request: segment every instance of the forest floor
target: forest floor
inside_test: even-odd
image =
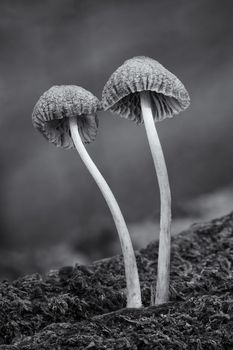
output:
[[[43,276],[36,274],[26,276],[11,282],[3,281],[0,285],[0,350],[6,350],[73,349],[140,349],[163,349],[168,350],[191,349],[233,349],[233,213],[206,223],[192,225],[189,229],[172,238],[172,246],[170,298],[169,303],[158,306],[151,306],[151,292],[156,282],[158,242],[152,243],[136,253],[142,291],[143,309],[125,309],[126,301],[124,268],[122,259],[120,255],[88,265],[67,266],[50,272]]]

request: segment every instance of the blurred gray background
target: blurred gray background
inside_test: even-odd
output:
[[[0,234],[0,276],[13,278],[25,272],[40,271],[77,261],[87,262],[119,252],[119,244],[110,213],[96,185],[85,168],[76,152],[59,149],[48,143],[31,125],[31,115],[34,105],[42,93],[54,84],[79,84],[100,98],[102,89],[110,74],[126,59],[140,54],[155,58],[180,78],[190,93],[192,103],[189,109],[177,117],[157,124],[168,167],[173,200],[174,233],[194,221],[221,215],[233,209],[233,97],[233,0],[198,0],[194,1],[174,0],[39,0],[0,0]],[[144,128],[108,113],[99,113],[100,125],[97,140],[87,148],[116,196],[128,223],[136,248],[144,246],[158,234],[159,204],[159,192]]]

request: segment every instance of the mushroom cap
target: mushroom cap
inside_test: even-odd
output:
[[[96,113],[100,108],[100,101],[92,93],[79,86],[71,85],[62,85],[60,86],[53,86],[40,97],[34,108],[32,115],[32,122],[34,127],[39,130],[48,141],[55,144],[56,146],[66,148],[74,148],[74,144],[71,137],[68,119],[70,117],[77,117],[77,122],[81,138],[84,143],[89,143],[95,140],[98,127],[98,121]]]
[[[143,124],[143,118],[142,118],[139,93],[147,90],[151,97],[154,119],[157,121],[172,117],[188,107],[190,103],[189,94],[179,79],[158,62],[150,57],[138,56],[124,62],[110,77],[104,87],[102,94],[102,106],[104,110],[109,110],[131,120],[135,121],[139,124]]]

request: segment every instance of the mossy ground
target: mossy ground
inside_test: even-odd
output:
[[[170,302],[159,307],[151,306],[151,286],[155,285],[158,243],[153,243],[136,254],[139,270],[144,308],[137,310],[124,309],[126,303],[124,270],[121,256],[106,259],[89,266],[64,267],[58,271],[53,271],[42,277],[36,274],[19,279],[11,283],[2,282],[0,286],[0,345],[0,349],[29,349],[128,349],[194,349],[233,349],[233,213],[224,217],[205,224],[194,225],[188,230],[173,238],[172,243]]]

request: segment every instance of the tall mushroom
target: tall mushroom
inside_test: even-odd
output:
[[[166,69],[157,61],[148,57],[139,56],[125,61],[110,77],[103,90],[102,97],[102,103],[104,110],[109,110],[126,118],[134,121],[138,124],[144,123],[150,148],[152,155],[157,176],[160,192],[161,205],[160,212],[160,233],[158,263],[158,271],[155,304],[160,304],[168,301],[169,295],[170,264],[171,216],[171,196],[167,170],[159,138],[156,130],[155,123],[164,119],[169,118],[185,109],[189,106],[190,100],[188,93],[183,85],[178,78]]]
[[[32,119],[34,127],[39,130],[48,141],[54,143],[57,147],[70,148],[75,147],[84,163],[96,182],[108,205],[114,220],[121,244],[125,268],[127,291],[127,307],[131,307],[138,308],[142,305],[139,279],[135,256],[128,230],[119,206],[107,183],[88,154],[83,143],[89,143],[95,139],[97,132],[98,125],[97,112],[100,108],[100,102],[92,93],[78,86],[53,86],[41,96],[33,110]]]

